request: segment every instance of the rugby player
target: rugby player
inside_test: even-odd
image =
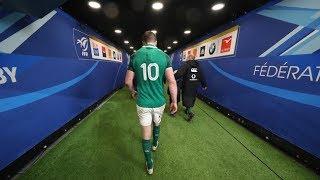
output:
[[[147,174],[153,174],[153,170],[154,164],[152,156],[151,147],[154,152],[159,145],[160,124],[166,102],[164,94],[164,81],[166,80],[169,87],[171,98],[170,111],[174,114],[177,110],[177,86],[169,56],[161,50],[156,47],[157,43],[156,35],[150,31],[146,31],[143,35],[142,39],[143,45],[132,57],[127,72],[125,82],[132,94],[137,94],[136,103],[138,118],[141,126],[142,136],[142,146],[145,158],[147,170]],[[134,77],[136,81],[137,91],[135,91],[133,84]],[[151,145],[151,137],[153,134],[153,141]]]

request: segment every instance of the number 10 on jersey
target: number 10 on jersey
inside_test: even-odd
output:
[[[150,63],[147,67],[147,65],[148,64],[144,63],[140,66],[143,70],[143,77],[144,81],[147,81],[148,79],[152,81],[156,81],[159,77],[159,68],[158,64],[154,63]],[[152,69],[154,69],[154,74],[152,74]]]

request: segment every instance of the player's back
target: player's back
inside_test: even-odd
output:
[[[137,105],[141,107],[152,108],[160,107],[165,104],[165,99],[163,91],[163,85],[165,78],[165,72],[166,68],[171,67],[171,62],[169,56],[155,46],[149,45],[144,46],[135,53],[132,58],[129,66],[135,73],[135,75],[137,86],[138,95],[137,100]]]

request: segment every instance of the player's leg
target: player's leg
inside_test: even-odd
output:
[[[145,158],[148,174],[152,174],[153,172],[153,163],[151,147],[151,139],[152,129],[151,125],[147,126],[141,126],[142,132],[142,146]]]
[[[153,172],[153,163],[151,147],[151,143],[152,127],[152,109],[148,108],[144,108],[137,106],[137,110],[140,123],[141,127],[142,137],[142,146],[145,158],[148,174],[152,174]]]
[[[153,144],[152,148],[154,152],[157,148],[159,144],[160,129],[160,125],[162,117],[165,107],[165,105],[161,106],[163,107],[155,108],[153,110]]]
[[[157,148],[159,143],[160,129],[160,125],[156,126],[157,125],[153,124],[153,137],[152,150],[155,151],[156,151]]]

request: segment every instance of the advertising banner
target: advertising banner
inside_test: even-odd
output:
[[[209,88],[205,91],[200,90],[199,93],[211,100],[238,114],[311,154],[320,158],[320,139],[319,135],[320,123],[319,119],[320,113],[320,34],[319,17],[320,6],[319,1],[315,0],[277,0],[260,9],[247,14],[239,19],[219,27],[209,34],[195,42],[193,46],[187,47],[172,54],[174,69],[179,69],[188,54],[194,54],[199,61]]]
[[[230,56],[235,54],[236,47],[239,28],[239,26],[235,26],[235,27],[229,29],[217,35],[211,37],[205,40],[200,42],[193,46],[186,48],[183,52],[182,59],[185,61],[188,55],[193,54],[196,58],[197,59],[204,59],[218,57]]]
[[[5,25],[0,34],[0,145],[0,171],[4,168],[62,127],[93,104],[116,89],[123,86],[127,67],[128,55],[107,43],[108,39],[90,28],[78,22],[60,9],[56,9],[40,20],[26,15],[13,12],[4,12],[0,10],[0,26]],[[16,24],[14,18],[21,19]]]
[[[319,132],[320,122],[318,117],[320,116],[320,55],[304,55],[277,57],[255,58],[234,58],[200,61],[205,77],[211,77],[206,79],[209,89],[200,93],[213,100],[219,104],[231,110],[261,126],[282,138],[316,156],[320,158],[320,139]]]
[[[114,47],[106,43],[101,40],[96,38],[97,37],[90,36],[76,29],[73,29],[75,50],[79,59],[87,59],[102,60],[106,60],[122,62],[122,55],[121,51]]]

